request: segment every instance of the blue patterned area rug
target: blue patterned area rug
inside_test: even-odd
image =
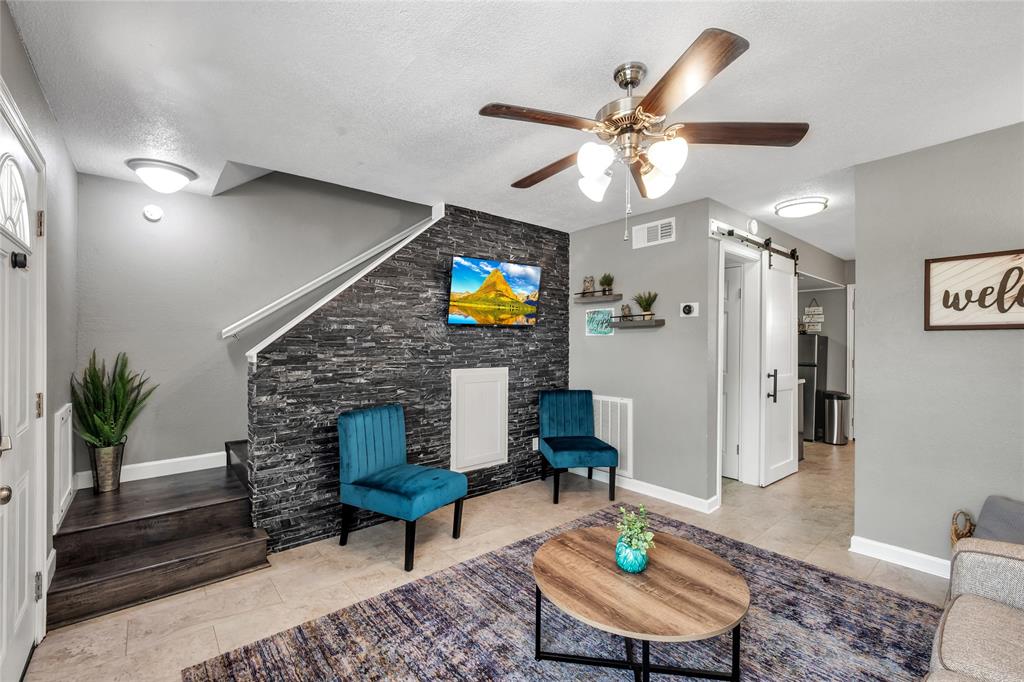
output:
[[[608,508],[556,529],[528,538],[184,670],[184,682],[356,680],[631,680],[633,673],[534,659],[534,584],[531,571],[532,555],[546,539],[571,528],[615,525],[615,507]],[[650,514],[652,528],[691,540],[724,557],[745,574],[753,600],[744,624],[741,658],[743,680],[915,681],[927,672],[932,637],[941,613],[937,607],[659,515]],[[598,631],[572,619],[544,600],[544,650],[622,658],[624,650],[623,638]],[[728,670],[731,638],[727,635],[695,643],[651,644],[652,663]]]

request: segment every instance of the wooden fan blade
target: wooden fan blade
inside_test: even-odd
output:
[[[597,132],[603,128],[601,123],[592,119],[571,115],[500,103],[489,103],[479,110],[480,115],[570,128],[587,132]]]
[[[749,48],[749,41],[735,34],[718,28],[708,28],[700,35],[645,96],[640,105],[645,113],[655,116],[665,116],[676,109]]]
[[[528,175],[512,184],[511,186],[515,188],[528,188],[576,164],[576,153],[573,153],[546,166]]]
[[[646,187],[641,170],[641,161],[636,161],[630,165],[630,171],[634,181],[640,193],[641,197],[647,198],[647,192]]]
[[[810,128],[808,123],[723,122],[702,122],[700,123],[686,123],[676,134],[692,144],[751,145],[789,147],[794,146],[802,140]]]

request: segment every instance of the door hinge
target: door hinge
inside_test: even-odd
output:
[[[35,589],[35,601],[41,601],[43,594],[43,588],[42,573],[37,571],[35,574],[34,591]]]
[[[36,232],[36,236],[41,237],[45,236],[45,210],[37,210]]]
[[[738,289],[737,290],[737,300],[740,300],[742,296],[742,289],[740,288]]]
[[[739,455],[740,453],[740,448],[739,444],[737,444],[736,449],[736,454]]]
[[[36,417],[40,418],[44,416],[44,394],[40,392],[36,394]]]

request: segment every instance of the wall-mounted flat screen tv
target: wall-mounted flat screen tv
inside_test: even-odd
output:
[[[449,298],[448,323],[454,325],[477,325],[528,326],[536,324],[541,270],[539,266],[455,256],[452,265]]]

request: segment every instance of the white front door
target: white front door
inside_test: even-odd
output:
[[[41,432],[36,423],[36,392],[43,390],[38,385],[41,338],[42,245],[37,243],[33,228],[42,177],[26,154],[18,138],[4,118],[0,118],[0,421],[0,561],[0,680],[19,680],[35,638],[38,614],[35,597],[35,573],[43,567],[38,566],[43,529],[37,526],[38,476],[45,475]]]
[[[797,280],[794,260],[764,252],[761,261],[762,289],[762,367],[763,443],[760,472],[761,485],[766,486],[796,472],[798,467],[797,418]]]
[[[739,471],[740,389],[741,385],[740,368],[740,342],[742,331],[742,320],[740,296],[743,269],[738,266],[724,268],[723,304],[723,317],[722,326],[724,338],[724,355],[722,363],[722,384],[723,388],[722,405],[723,432],[722,445],[722,476],[733,479],[739,479]]]

